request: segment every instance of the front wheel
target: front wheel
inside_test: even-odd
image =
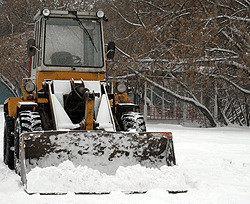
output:
[[[14,155],[14,164],[16,173],[20,175],[21,171],[21,164],[20,160],[21,154],[21,149],[22,141],[21,137],[22,133],[37,131],[42,131],[41,121],[40,116],[38,112],[27,111],[23,111],[21,112],[20,112],[16,121],[15,127],[14,138],[14,150],[15,148]]]
[[[4,150],[3,154],[3,158],[4,162],[10,169],[14,169],[14,153],[11,149],[14,145],[14,137],[12,132],[13,130],[13,118],[7,116],[5,119],[4,128],[4,145],[3,150]]]
[[[146,125],[143,117],[141,113],[135,112],[127,112],[122,115],[120,121],[121,127],[123,131],[131,131],[142,132],[146,132]]]

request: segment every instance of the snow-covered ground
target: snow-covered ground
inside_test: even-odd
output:
[[[2,107],[0,107],[0,203],[59,203],[82,203],[86,204],[113,203],[141,203],[145,204],[150,203],[210,203],[237,203],[241,204],[250,203],[250,128],[235,127],[217,128],[211,128],[205,129],[185,127],[174,125],[154,123],[147,123],[148,131],[172,131],[174,136],[174,144],[176,157],[178,165],[174,167],[164,167],[160,170],[148,169],[144,169],[137,166],[131,167],[131,173],[128,168],[121,168],[117,175],[122,175],[121,182],[126,183],[123,179],[125,174],[128,176],[137,172],[143,180],[138,179],[140,183],[146,186],[150,189],[147,193],[130,195],[125,194],[118,190],[113,191],[107,195],[76,195],[72,192],[65,195],[41,195],[39,194],[29,195],[25,193],[21,184],[20,177],[6,167],[3,162],[2,150],[3,138],[3,118]],[[109,178],[96,177],[96,175],[101,175],[89,169],[85,170],[93,177],[89,178],[98,185],[102,189],[108,186],[111,190],[115,182],[110,182],[110,179],[117,181],[115,177]],[[162,184],[167,181],[159,181],[159,177],[162,179],[170,179],[168,184],[180,186],[184,187],[188,189],[188,193],[176,194],[170,194],[163,189]],[[71,163],[66,163],[60,168],[61,173],[69,167]],[[176,183],[172,180],[174,174],[176,177]],[[37,187],[42,186],[42,183],[36,183]],[[130,182],[125,186],[134,186]],[[172,175],[172,177],[169,177],[163,173]],[[108,184],[99,180],[105,181],[107,179]],[[136,181],[130,181],[138,185]],[[73,171],[76,168],[72,167]]]

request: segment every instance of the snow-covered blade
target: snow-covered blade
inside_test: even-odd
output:
[[[86,131],[47,131],[45,132],[24,133],[22,136],[21,165],[21,177],[25,186],[27,183],[27,175],[33,168],[37,167],[44,168],[54,166],[58,166],[65,161],[71,161],[76,166],[87,166],[87,167],[112,176],[120,166],[124,167],[139,164],[143,166],[159,168],[164,165],[175,165],[175,159],[171,133],[165,132],[149,132],[145,133],[127,132]],[[54,194],[58,192],[50,192]]]

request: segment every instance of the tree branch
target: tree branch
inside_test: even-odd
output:
[[[127,66],[128,69],[139,76],[140,77],[154,86],[158,88],[167,93],[175,98],[187,103],[191,104],[198,108],[204,115],[209,121],[212,127],[216,127],[217,125],[217,124],[214,118],[208,109],[203,105],[197,101],[193,99],[188,97],[182,96],[176,93],[165,87],[164,87],[157,83],[151,80],[147,77],[142,74],[131,67]],[[131,59],[135,62],[137,61],[132,57],[120,49],[121,48],[116,47],[116,49],[127,57]]]
[[[241,87],[233,82],[234,81],[229,80],[229,79],[222,75],[217,76],[213,75],[214,77],[222,79],[227,82],[229,83],[239,90],[245,94],[248,94],[249,96],[250,92],[250,91]]]
[[[247,6],[241,2],[237,0],[233,0],[236,2],[246,8],[247,8]]]
[[[169,12],[156,5],[151,2],[145,1],[141,1],[157,9],[162,12],[166,13],[170,13]]]
[[[0,80],[6,87],[11,93],[14,97],[19,97],[19,95],[15,86],[4,76],[0,73]]]
[[[245,18],[234,16],[223,15],[219,16],[211,18],[201,19],[201,21],[214,20],[214,19],[225,18],[232,20],[237,20],[241,21],[250,22],[250,19],[249,18]]]
[[[120,17],[127,23],[134,26],[141,27],[143,26],[140,24],[133,23],[129,21],[118,11],[114,8],[112,7],[111,9],[116,12],[117,12]]]

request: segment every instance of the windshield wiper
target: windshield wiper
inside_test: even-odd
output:
[[[93,39],[90,34],[86,28],[83,24],[82,22],[77,15],[77,13],[74,13],[74,14],[76,18],[75,19],[78,23],[80,28],[83,29],[85,33],[86,33],[90,40],[92,44],[96,51],[97,53],[98,51],[94,43]]]

